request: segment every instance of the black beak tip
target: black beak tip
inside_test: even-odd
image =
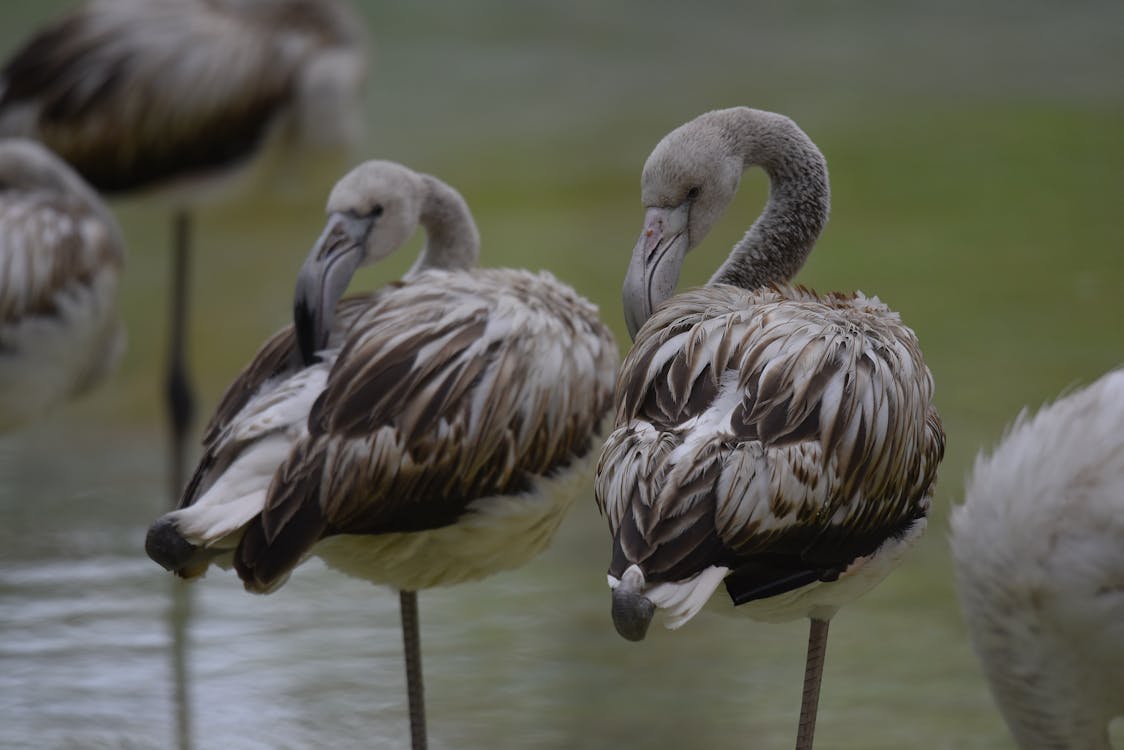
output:
[[[656,609],[655,605],[646,597],[634,591],[624,591],[619,587],[612,592],[612,605],[611,609],[613,622],[618,634],[627,640],[637,642],[644,639]]]
[[[173,572],[185,566],[197,550],[196,546],[192,544],[178,532],[173,519],[165,517],[157,520],[150,528],[145,539],[145,552],[152,560],[168,570]]]
[[[294,304],[294,327],[298,346],[302,362],[307,366],[319,361],[316,353],[318,349],[316,329],[316,319],[313,311],[306,303],[304,299],[298,298]]]
[[[637,333],[638,333],[640,326],[633,323],[634,322],[626,317],[626,326],[629,336],[630,340],[635,341]]]

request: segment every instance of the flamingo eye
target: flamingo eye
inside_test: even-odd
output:
[[[687,193],[687,200],[693,200],[697,198],[701,191],[701,187],[695,186],[689,189]]]
[[[375,204],[371,210],[369,214],[372,218],[378,218],[384,213],[384,209],[382,204]]]

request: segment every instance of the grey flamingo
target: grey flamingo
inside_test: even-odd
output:
[[[24,424],[99,383],[112,370],[124,348],[125,338],[117,303],[118,282],[124,259],[124,243],[116,221],[96,193],[67,165],[38,143],[23,139],[0,139],[0,432]]]
[[[359,166],[339,182],[328,200],[328,225],[309,255],[297,284],[295,324],[272,337],[228,390],[206,433],[204,455],[177,509],[155,521],[145,545],[151,558],[183,578],[201,575],[212,562],[232,563],[249,591],[270,592],[282,584],[294,567],[312,554],[348,574],[400,590],[414,748],[426,746],[416,600],[417,590],[472,580],[521,565],[543,549],[591,472],[599,444],[598,429],[609,407],[618,354],[611,334],[598,319],[596,308],[548,273],[475,268],[480,240],[467,205],[456,191],[439,180],[393,163],[374,161]],[[339,301],[356,267],[388,256],[413,234],[420,223],[428,239],[414,267],[400,283]]]
[[[666,135],[648,158],[641,181],[646,220],[624,283],[625,318],[635,339],[617,380],[615,426],[604,447],[597,472],[596,495],[614,538],[609,574],[614,624],[624,638],[640,640],[658,609],[674,629],[692,618],[722,583],[737,610],[764,621],[812,620],[797,748],[811,748],[829,621],[838,608],[881,582],[924,530],[945,437],[932,402],[933,384],[914,333],[885,304],[859,294],[822,296],[788,284],[808,255],[828,218],[829,190],[825,159],[806,134],[785,116],[745,107],[706,113]],[[764,211],[706,286],[672,297],[685,253],[700,243],[733,199],[744,169],[760,165],[770,177],[770,196]]]
[[[266,162],[304,152],[312,157],[350,143],[358,136],[358,95],[366,73],[365,38],[350,8],[338,0],[94,0],[81,5],[35,33],[0,69],[0,135],[36,138],[73,166],[97,191],[110,195],[156,192],[164,194],[174,206],[170,344],[167,369],[167,394],[172,437],[172,495],[177,498],[182,489],[187,435],[191,425],[194,401],[185,359],[191,211],[219,185],[233,185]]]
[[[1116,369],[1085,388],[1069,394],[1031,416],[1024,410],[991,455],[979,455],[967,484],[965,503],[953,511],[951,542],[959,596],[970,635],[1001,712],[1020,747],[1030,750],[1072,748],[1110,750],[1108,723],[1124,714],[1124,434],[1124,370]]]

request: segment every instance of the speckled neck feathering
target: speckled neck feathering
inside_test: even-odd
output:
[[[645,164],[642,179],[642,200],[646,210],[644,231],[633,253],[623,291],[626,321],[633,336],[646,318],[674,292],[685,254],[701,243],[735,197],[743,171],[758,165],[770,176],[770,193],[765,209],[712,278],[710,283],[726,283],[753,290],[771,283],[788,283],[802,266],[827,221],[830,202],[826,161],[814,144],[789,118],[769,112],[742,107],[707,113],[669,133],[655,148]]]
[[[617,379],[615,424],[601,455],[594,491],[614,539],[609,569],[613,623],[624,638],[642,640],[656,611],[674,628],[690,620],[723,584],[731,603],[755,618],[774,622],[808,616],[812,621],[798,748],[810,748],[828,621],[839,608],[883,579],[924,531],[945,436],[933,404],[933,382],[915,335],[889,307],[860,293],[820,295],[790,284],[826,224],[830,201],[825,157],[788,117],[745,107],[708,112],[668,134],[649,155],[641,179],[644,226],[634,249],[623,288],[625,319],[635,340]],[[675,295],[684,255],[702,241],[734,198],[744,169],[761,166],[770,177],[770,195],[763,212],[705,287]]]
[[[711,278],[710,283],[727,283],[747,289],[757,289],[769,283],[785,283],[791,281],[804,263],[827,222],[830,208],[830,194],[826,161],[817,147],[793,121],[781,115],[747,108],[739,108],[715,114],[718,126],[726,131],[725,138],[743,160],[744,168],[761,167],[769,177],[769,198],[763,212],[732,251],[726,261]]]
[[[423,193],[419,224],[426,229],[426,242],[416,262],[410,271],[410,275],[432,268],[455,270],[469,269],[475,266],[479,257],[480,239],[478,231],[463,197],[448,185],[430,175],[422,175]]]

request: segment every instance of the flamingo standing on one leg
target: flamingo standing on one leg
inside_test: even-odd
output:
[[[829,621],[839,607],[877,585],[924,531],[945,437],[932,402],[933,384],[914,333],[885,304],[861,294],[820,296],[790,284],[828,220],[829,190],[825,159],[806,134],[787,117],[745,107],[706,113],[666,135],[648,158],[641,181],[646,223],[633,253],[624,286],[625,317],[635,341],[617,378],[615,427],[605,443],[597,473],[596,494],[614,537],[609,575],[614,625],[624,638],[640,640],[657,608],[667,613],[669,628],[682,626],[724,584],[732,604],[756,619],[774,622],[809,617],[811,624],[797,748],[811,748]],[[732,200],[744,169],[760,165],[770,177],[770,196],[764,211],[706,286],[672,297],[685,253],[700,243]]]
[[[232,562],[248,591],[271,592],[310,554],[343,571],[400,590],[413,747],[426,747],[416,591],[476,579],[525,563],[545,547],[589,474],[597,450],[599,427],[608,410],[618,357],[615,343],[592,305],[547,273],[476,268],[480,240],[467,205],[453,188],[394,163],[374,161],[359,166],[339,182],[328,199],[329,223],[308,257],[297,284],[295,325],[276,334],[229,389],[207,431],[204,455],[178,509],[155,521],[145,546],[152,559],[183,577],[200,576],[212,562]],[[337,303],[357,266],[387,257],[409,238],[420,223],[428,239],[412,271],[399,283]]]

